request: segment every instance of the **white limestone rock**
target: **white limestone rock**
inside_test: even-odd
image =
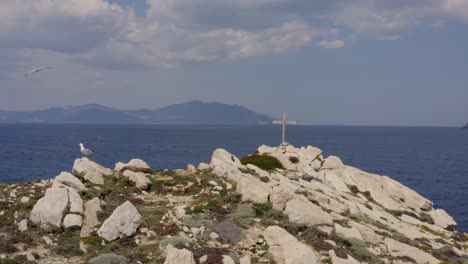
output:
[[[221,264],[236,264],[234,260],[229,256],[227,255],[223,255],[223,263]]]
[[[82,218],[80,215],[74,214],[67,214],[64,219],[62,226],[63,226],[65,230],[70,231],[76,230],[81,228],[82,224]]]
[[[244,175],[238,179],[236,192],[242,195],[242,201],[248,201],[256,203],[267,203],[271,191],[271,187],[267,184],[261,181],[257,178],[250,175]]]
[[[326,158],[321,168],[321,170],[325,170],[327,169],[331,170],[336,169],[340,169],[344,168],[344,165],[340,158],[335,156],[328,156],[330,157]]]
[[[385,238],[384,242],[390,255],[396,257],[402,257],[407,256],[413,259],[418,263],[437,264],[441,261],[437,259],[431,255],[417,248],[402,243],[389,238]]]
[[[144,161],[140,159],[133,159],[128,162],[129,163],[124,163],[120,162],[116,163],[115,167],[115,171],[121,172],[125,170],[130,170],[136,172],[141,172],[146,173],[151,172],[151,169],[148,164]]]
[[[125,238],[134,234],[143,221],[141,215],[136,208],[131,202],[127,201],[125,203],[116,208],[110,217],[106,219],[101,227],[97,232],[99,236],[109,241],[114,240],[118,238]]]
[[[225,150],[223,149],[216,149],[213,153],[211,161],[210,166],[213,169],[213,173],[221,177],[225,177],[229,179],[237,181],[238,177],[242,175],[241,169],[246,169],[241,163],[239,159]]]
[[[186,170],[188,173],[192,174],[197,172],[197,168],[192,164],[188,164]]]
[[[324,225],[333,225],[333,219],[328,213],[324,211],[318,206],[309,201],[301,199],[296,198],[291,200],[286,203],[286,207],[284,211],[285,214],[288,215],[289,221],[295,223],[309,226]]]
[[[22,196],[24,197],[21,197],[20,202],[23,204],[25,204],[29,202],[30,201],[30,197],[26,196]]]
[[[28,221],[27,219],[23,219],[18,225],[18,230],[21,232],[23,232],[27,230],[28,228]]]
[[[111,175],[113,171],[109,169],[102,166],[97,163],[92,161],[85,157],[75,160],[74,165],[72,170],[72,174],[94,184],[103,185],[104,181],[103,175]]]
[[[251,264],[251,260],[250,256],[246,255],[245,256],[239,259],[239,264]]]
[[[149,184],[150,186],[151,182],[144,173],[140,172],[136,172],[129,170],[125,170],[123,173],[124,176],[128,178],[133,182],[134,182],[136,187],[142,190],[147,190]]]
[[[441,209],[436,209],[429,212],[429,213],[433,219],[435,224],[445,229],[452,229],[457,226],[457,224],[451,216],[447,214],[445,210]]]
[[[85,189],[85,185],[76,177],[71,174],[71,173],[66,172],[62,172],[57,176],[55,177],[54,182],[59,182],[78,191],[81,191]]]
[[[202,162],[203,163],[199,163],[197,167],[198,170],[203,171],[201,170],[206,170],[210,169],[210,164]]]
[[[73,189],[69,188],[68,191],[70,206],[70,213],[84,214],[83,213],[83,201],[80,195]]]
[[[95,198],[86,202],[84,206],[84,219],[82,228],[80,234],[81,237],[85,237],[90,235],[93,230],[94,227],[100,223],[97,216],[97,213],[102,211],[100,198]]]
[[[68,206],[69,200],[68,190],[64,188],[48,188],[45,193],[45,196],[38,200],[33,209],[30,216],[30,220],[37,225],[52,225],[57,227],[61,226],[63,215],[66,208]]]
[[[342,238],[355,238],[360,240],[364,240],[361,234],[358,230],[354,228],[350,228],[344,227],[340,225],[335,223],[334,227],[337,235],[338,236]]]
[[[165,250],[166,254],[166,258],[164,264],[196,264],[194,257],[192,252],[186,249],[178,249],[171,245],[168,245]]]
[[[321,263],[317,253],[313,249],[299,241],[285,230],[277,226],[270,226],[264,231],[263,235],[269,246],[269,250],[273,256],[277,264],[316,264]]]

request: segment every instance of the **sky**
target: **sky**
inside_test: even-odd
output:
[[[283,111],[301,124],[326,125],[460,126],[468,122],[468,0],[204,0],[0,0],[0,109],[26,111],[51,107],[95,103],[122,109],[152,109],[192,100],[242,105],[260,113],[280,117]],[[43,65],[53,69],[25,77],[24,73]]]

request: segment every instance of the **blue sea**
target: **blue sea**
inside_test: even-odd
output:
[[[127,161],[134,157],[142,158],[154,169],[186,168],[187,163],[209,162],[213,151],[217,148],[224,148],[239,157],[253,152],[260,144],[279,145],[281,137],[281,126],[160,126],[138,125],[132,126],[70,125],[35,125],[31,124],[11,125],[1,124],[0,129],[0,182],[22,182],[55,177],[60,171],[70,171],[75,158],[81,157],[77,143],[81,142],[97,151],[91,158],[105,166],[113,168],[116,161]],[[406,185],[434,202],[435,206],[447,210],[459,224],[459,230],[468,232],[468,131],[459,128],[407,127],[363,127],[341,126],[289,126],[287,130],[287,141],[296,146],[312,145],[321,148],[325,155],[337,155],[347,164],[366,171],[388,176]]]

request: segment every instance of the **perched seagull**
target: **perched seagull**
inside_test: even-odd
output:
[[[84,148],[84,145],[81,143],[79,143],[81,153],[85,155],[88,155],[94,153],[95,151],[91,149]]]
[[[31,71],[24,74],[25,77],[26,75],[26,77],[32,74],[37,73],[41,71],[52,69],[51,67],[41,67],[34,69]]]

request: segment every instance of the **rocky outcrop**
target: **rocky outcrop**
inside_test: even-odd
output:
[[[140,172],[136,172],[129,170],[125,170],[123,173],[124,176],[128,178],[133,182],[134,182],[136,187],[142,190],[147,190],[149,185],[151,184],[151,182],[144,173]]]
[[[100,185],[104,183],[103,175],[111,175],[113,171],[109,169],[102,166],[97,163],[92,161],[85,157],[78,159],[76,159],[72,170],[72,174],[78,177],[83,179],[88,182]]]
[[[115,209],[111,216],[107,219],[106,219],[101,227],[97,232],[99,236],[109,241],[114,240],[118,238],[125,238],[134,234],[142,222],[142,218],[139,212],[131,202],[128,201],[123,204]]]
[[[81,191],[85,189],[85,185],[76,177],[71,174],[72,173],[65,172],[61,172],[60,175],[56,176],[54,180],[55,181],[59,182],[64,185],[72,188],[76,190],[77,191]]]
[[[256,203],[267,203],[271,191],[271,187],[269,185],[262,182],[258,179],[250,175],[246,175],[238,179],[236,192],[242,195],[242,201],[248,201]]]
[[[151,172],[151,169],[149,165],[144,161],[140,159],[133,159],[128,162],[129,163],[124,163],[120,162],[116,163],[115,168],[116,171],[121,172],[127,170],[129,170],[135,172],[140,172],[147,173]]]
[[[192,252],[186,249],[178,249],[171,245],[168,245],[165,250],[166,250],[166,258],[164,264],[196,264],[194,257]]]
[[[46,190],[44,197],[38,200],[32,211],[29,219],[34,223],[38,225],[52,225],[57,227],[61,227],[64,212],[69,203],[68,190],[63,188],[50,188]]]
[[[309,201],[302,199],[293,199],[286,203],[286,207],[284,213],[289,217],[289,221],[297,224],[309,226],[324,225],[333,225],[333,219],[328,213],[324,211],[318,206]]]
[[[325,170],[342,169],[344,168],[344,165],[340,158],[335,156],[329,156],[329,157],[325,159],[321,168],[321,170]]]
[[[96,198],[86,202],[84,208],[84,219],[82,228],[80,234],[81,237],[85,237],[90,235],[93,230],[93,228],[99,224],[100,223],[97,216],[97,213],[102,211],[101,207],[101,203],[100,199],[96,197]]]
[[[276,263],[281,264],[311,264],[320,263],[320,261],[317,253],[309,247],[299,241],[285,230],[277,226],[270,226],[264,231],[263,235],[269,246],[269,250],[274,257]]]

